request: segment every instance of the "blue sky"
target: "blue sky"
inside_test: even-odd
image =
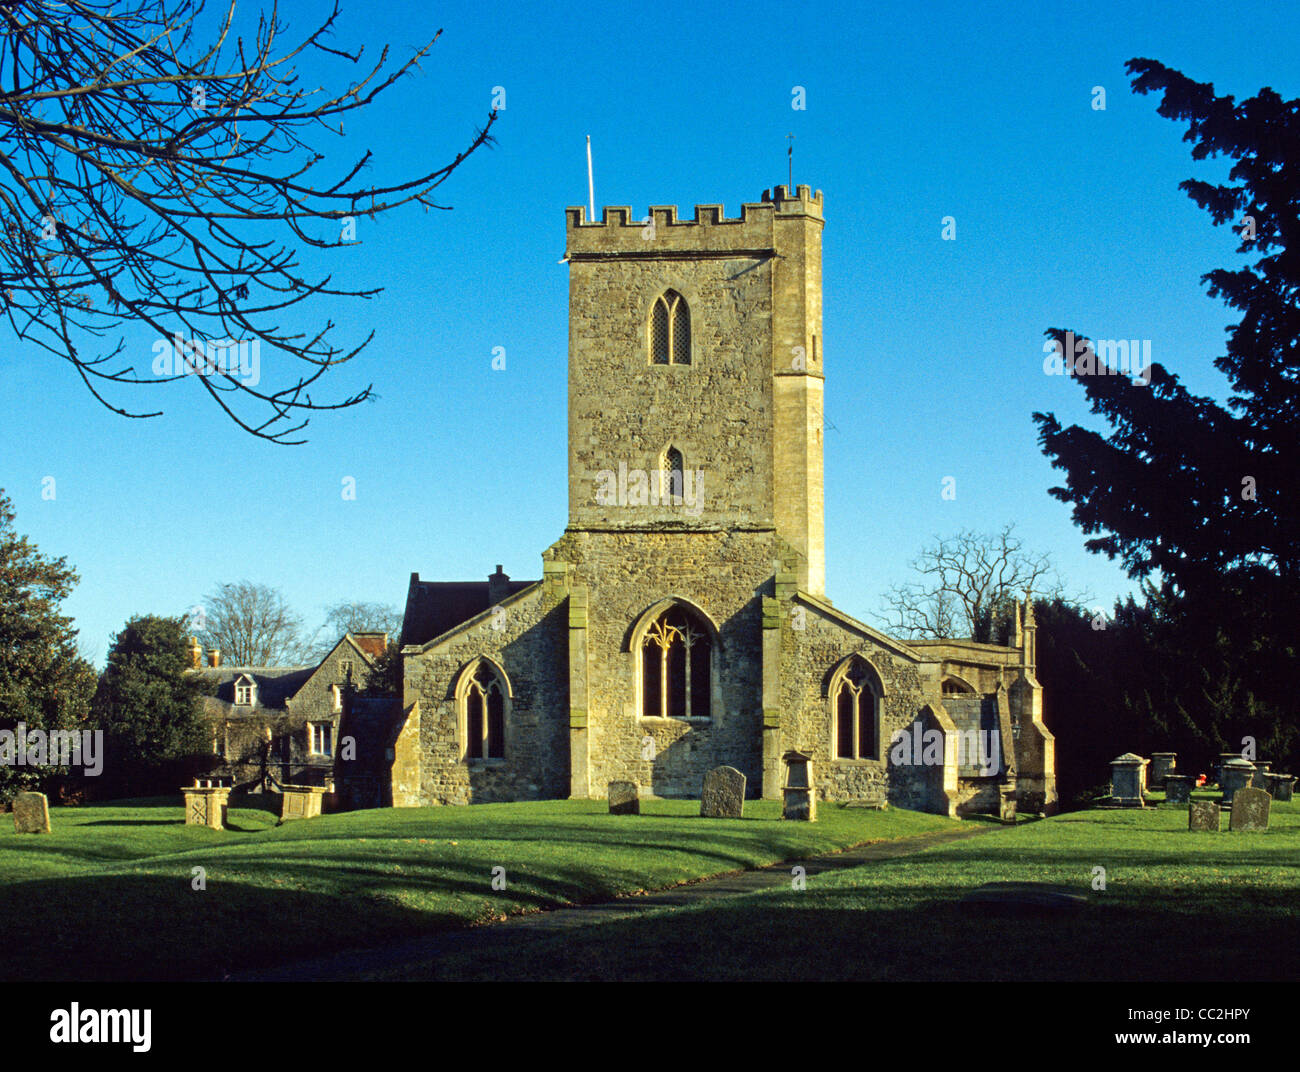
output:
[[[1158,98],[1133,96],[1122,66],[1130,56],[1152,57],[1241,98],[1268,84],[1287,98],[1300,95],[1300,25],[1290,4],[1091,3],[1087,4],[621,4],[574,14],[562,5],[345,3],[337,43],[400,56],[445,28],[424,68],[318,144],[339,170],[370,148],[377,181],[433,170],[465,145],[500,85],[507,95],[494,149],[477,152],[441,190],[453,212],[406,211],[357,223],[359,244],[324,261],[342,286],[386,288],[371,302],[326,300],[298,322],[336,321],[345,340],[377,334],[364,355],[325,377],[339,397],[373,381],[376,402],[312,420],[306,447],[279,447],[254,440],[227,420],[193,381],[112,396],[122,404],[165,409],[165,417],[130,422],[99,407],[68,365],[0,333],[0,484],[16,504],[18,528],[49,554],[67,556],[83,579],[67,604],[94,659],[132,613],[182,613],[220,582],[247,579],[275,584],[313,627],[329,604],[349,598],[402,605],[410,572],[441,579],[483,578],[500,562],[513,577],[540,577],[540,554],[565,526],[567,283],[563,208],[586,202],[584,135],[592,135],[597,206],[724,204],[728,216],[786,177],[786,134],[795,133],[794,179],[824,191],[827,587],[837,607],[881,625],[881,596],[933,536],[1014,523],[1031,549],[1050,552],[1068,585],[1109,602],[1132,585],[1116,566],[1086,552],[1066,506],[1047,496],[1057,477],[1037,447],[1033,410],[1092,424],[1077,384],[1042,374],[1042,331],[1059,325],[1104,338],[1140,338],[1194,390],[1223,398],[1226,384],[1213,368],[1232,312],[1205,296],[1200,275],[1233,262],[1235,243],[1176,188],[1182,178],[1222,176],[1222,163],[1193,163],[1180,126],[1156,116]],[[294,39],[323,15],[322,4],[281,3]],[[336,65],[303,67],[304,81],[336,80],[347,72]],[[127,337],[142,369],[151,359],[152,336]],[[941,240],[942,217],[956,218],[956,241]],[[791,109],[793,87],[805,87],[806,111]],[[956,477],[956,499],[941,498],[943,477]],[[493,347],[505,347],[506,370],[492,370]],[[342,499],[343,478],[356,478],[356,500]],[[1106,89],[1105,111],[1091,108],[1096,85]],[[41,498],[50,475],[57,497]]]

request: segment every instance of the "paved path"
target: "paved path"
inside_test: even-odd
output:
[[[444,954],[491,948],[510,943],[519,933],[556,933],[631,918],[662,909],[677,909],[790,884],[792,866],[804,866],[808,878],[876,861],[907,856],[938,845],[975,836],[1001,827],[991,823],[968,823],[957,829],[865,844],[848,850],[715,877],[649,894],[624,897],[605,902],[565,907],[512,916],[502,922],[465,928],[376,948],[339,953],[231,977],[237,981],[322,981],[351,979],[376,970],[399,971],[403,965],[418,966]]]

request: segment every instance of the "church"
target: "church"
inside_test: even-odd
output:
[[[645,221],[625,207],[607,207],[596,222],[580,206],[565,210],[569,276],[568,421],[568,526],[542,556],[540,580],[513,581],[499,568],[483,582],[410,581],[402,631],[403,690],[400,724],[388,740],[394,806],[604,797],[611,781],[633,781],[643,797],[698,797],[707,771],[726,764],[746,775],[748,796],[778,799],[789,749],[808,754],[821,800],[890,805],[948,815],[1055,810],[1054,740],[1042,721],[1032,604],[1017,609],[1012,642],[1006,646],[962,640],[897,641],[835,607],[825,591],[821,244],[824,221],[822,192],[779,185],[729,219],[719,205],[696,205],[692,219],[679,219],[676,207],[654,207]]]

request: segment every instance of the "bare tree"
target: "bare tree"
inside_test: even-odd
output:
[[[297,253],[279,238],[326,250],[356,243],[348,225],[413,201],[438,209],[431,195],[473,151],[489,141],[494,111],[453,161],[430,173],[386,185],[357,181],[373,158],[367,150],[339,177],[315,172],[324,157],[307,139],[310,133],[344,136],[344,120],[418,66],[442,31],[394,70],[386,47],[374,67],[335,91],[300,88],[294,62],[317,53],[359,63],[363,49],[350,54],[327,45],[339,8],[302,42],[283,49],[277,9],[259,17],[252,40],[234,36],[235,0],[204,45],[193,40],[205,0],[0,0],[0,312],[20,338],[70,363],[96,399],[117,414],[138,418],[160,415],[121,407],[103,394],[107,387],[153,385],[192,376],[230,418],[251,434],[283,444],[306,425],[311,412],[350,407],[372,397],[371,387],[335,402],[311,394],[324,372],[356,356],[374,334],[355,344],[334,342],[334,321],[306,334],[288,326],[286,311],[312,298],[373,297],[380,289],[348,290],[331,286],[331,276],[307,279]],[[157,339],[150,360],[128,357],[123,338],[112,349],[96,340],[130,325],[148,327]],[[263,344],[284,356],[282,383],[262,385],[262,366],[249,367]]]
[[[198,634],[205,647],[221,649],[223,659],[231,665],[246,666],[294,665],[303,661],[304,655],[301,639],[301,620],[290,608],[279,590],[263,584],[243,581],[223,584],[207,597],[199,621],[203,624]]]
[[[376,602],[344,601],[328,607],[325,614],[325,622],[316,632],[308,643],[312,658],[323,658],[345,633],[372,632],[386,632],[394,640],[400,635],[403,613],[392,606]]]
[[[980,534],[966,529],[947,539],[935,538],[935,544],[923,550],[910,566],[922,579],[894,586],[885,596],[886,613],[892,615],[891,628],[903,635],[918,638],[950,638],[960,634],[988,641],[999,619],[1010,612],[1012,601],[1027,595],[1037,598],[1059,596],[1063,589],[1047,554],[1034,555],[1024,550],[1022,540],[1014,534],[1014,525],[1007,525],[997,534]]]

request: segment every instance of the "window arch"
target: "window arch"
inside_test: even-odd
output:
[[[691,364],[691,329],[689,308],[684,298],[677,292],[670,289],[657,298],[652,309],[649,330],[649,344],[651,364]]]
[[[941,695],[975,695],[975,689],[968,683],[955,675],[944,675],[941,684]]]
[[[488,659],[482,658],[463,672],[458,694],[463,743],[463,758],[467,761],[504,759],[509,692],[507,684],[499,668]]]
[[[644,632],[640,646],[642,693],[641,713],[643,717],[710,718],[712,710],[712,674],[713,644],[710,628],[687,607],[674,603],[657,615]]]
[[[835,676],[830,691],[834,739],[833,746],[835,758],[842,760],[879,759],[879,709],[880,697],[878,677],[866,661],[858,657],[852,657]]]
[[[681,504],[684,493],[684,458],[682,452],[670,445],[661,458],[661,501],[665,503]]]

